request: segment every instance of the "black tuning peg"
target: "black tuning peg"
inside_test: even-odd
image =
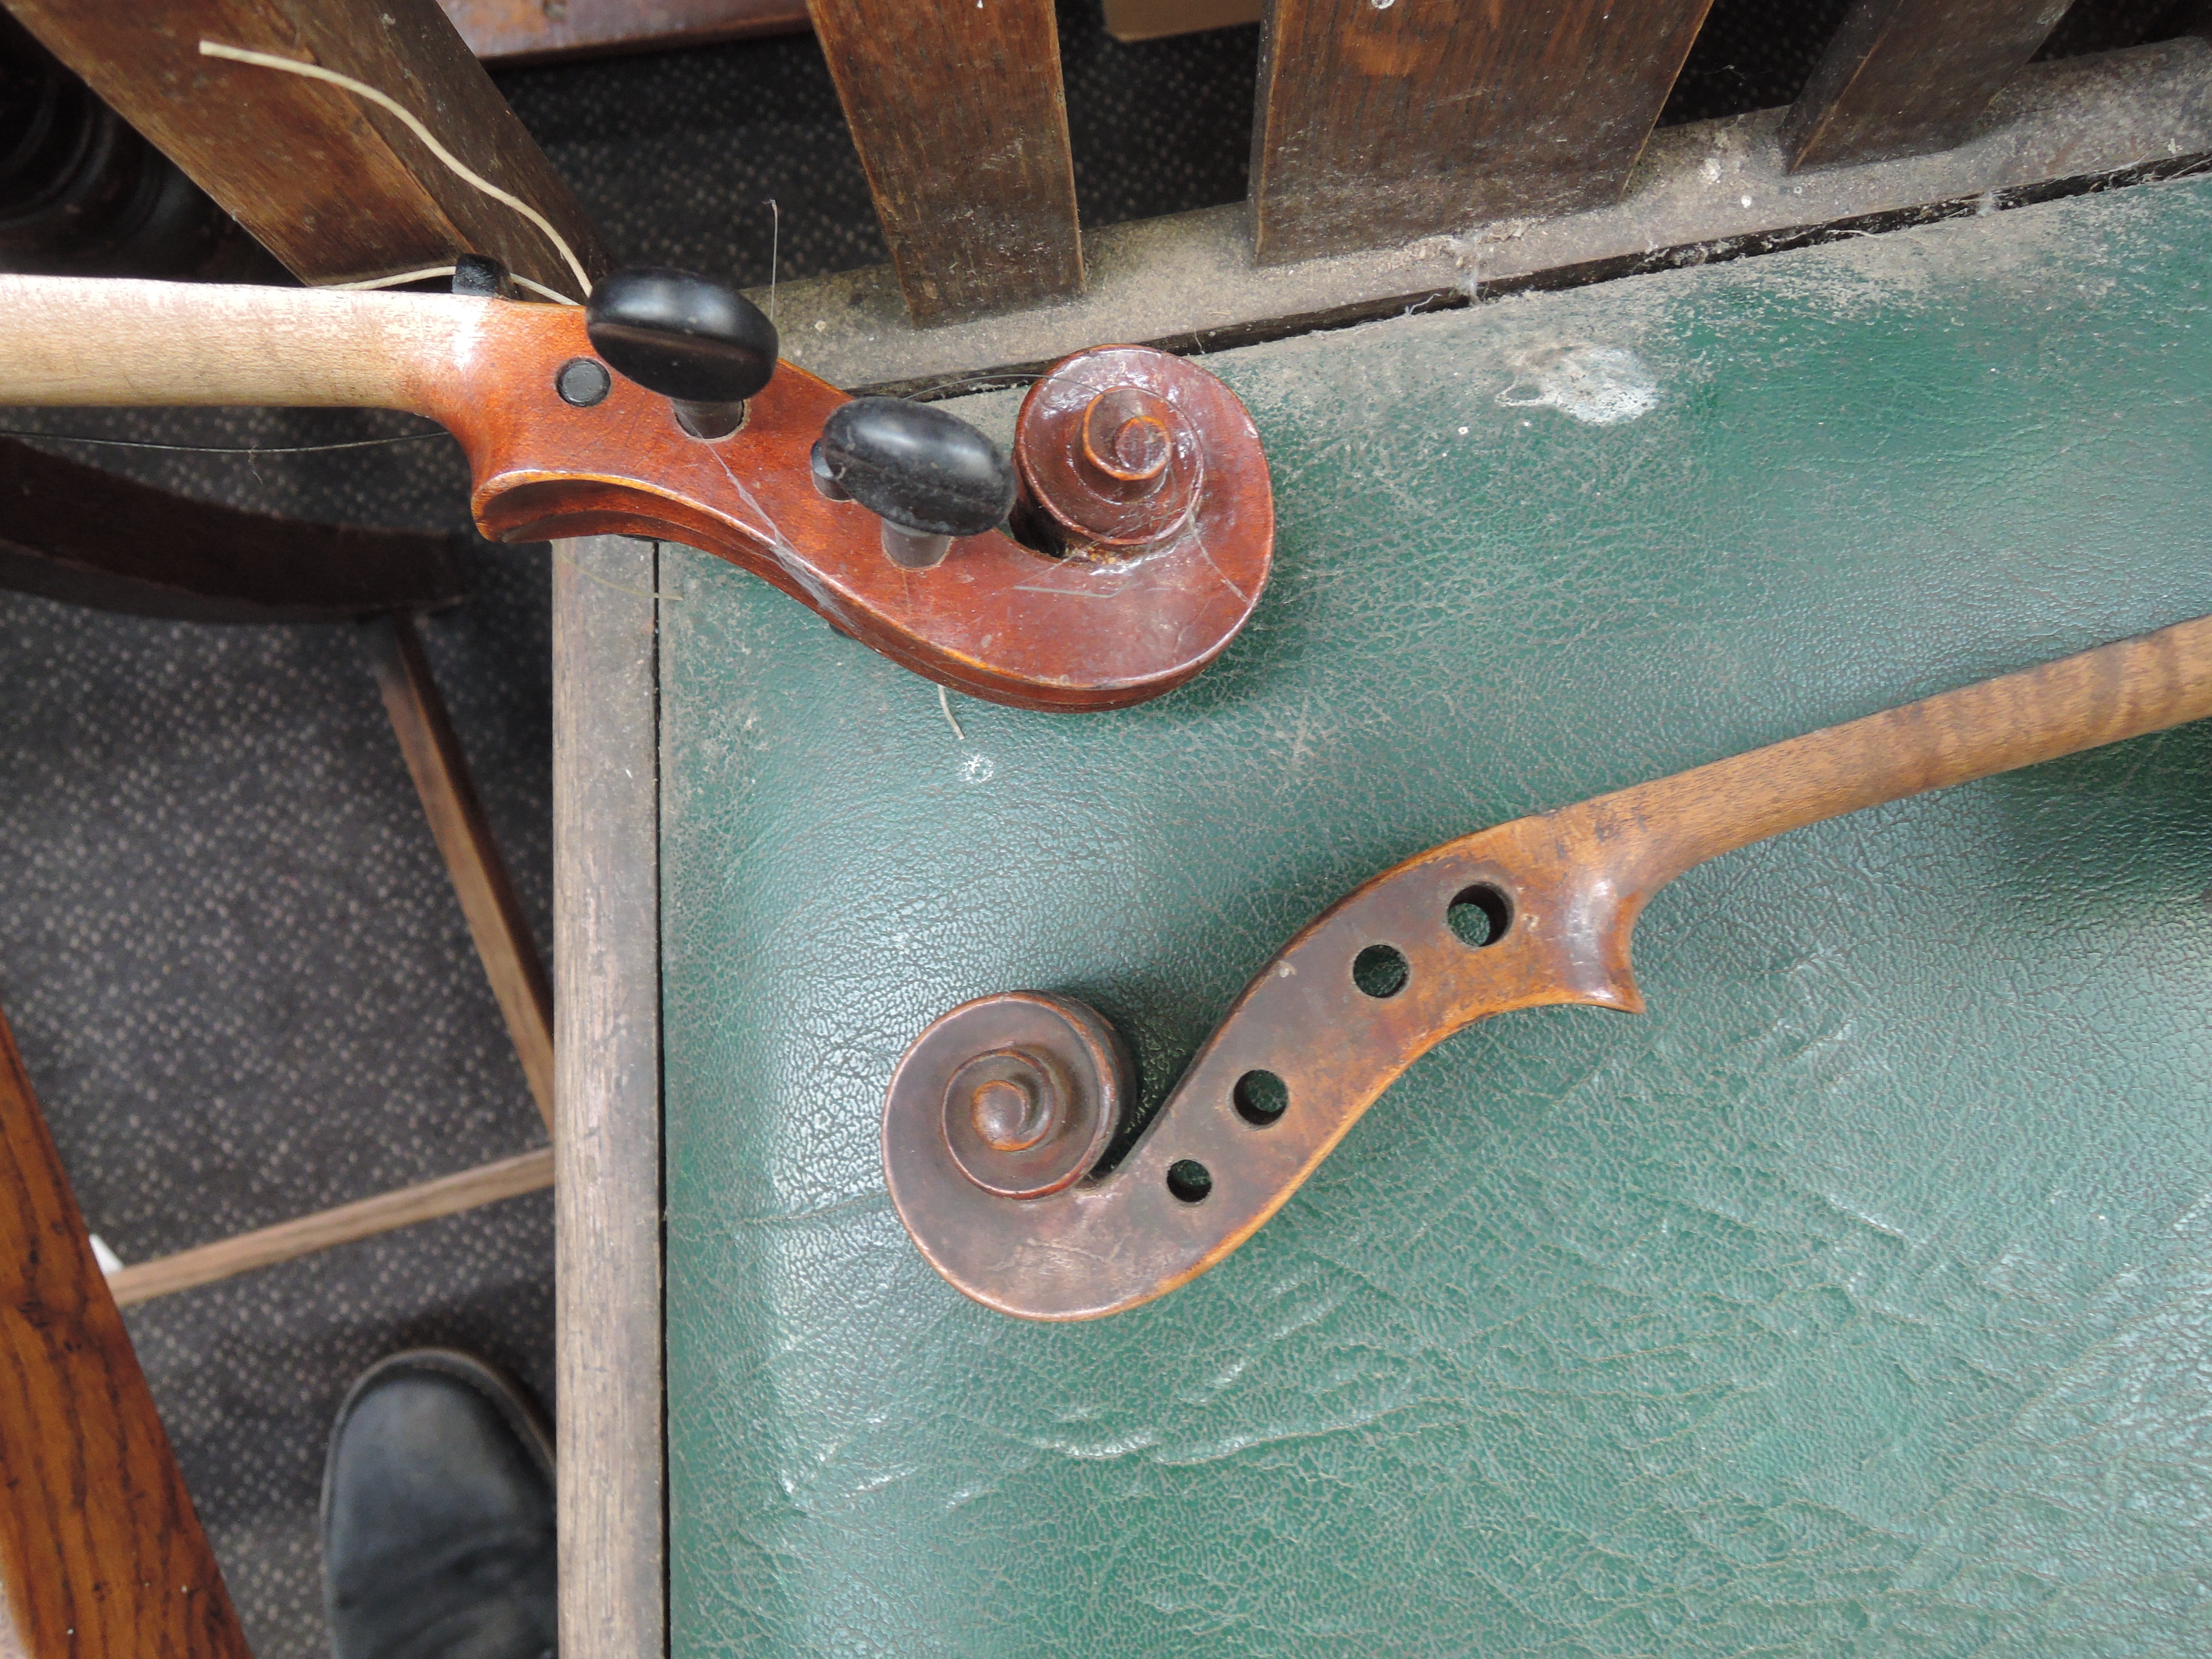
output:
[[[892,398],[873,397],[848,401],[831,414],[810,455],[812,475],[819,493],[833,501],[854,501],[882,520],[882,546],[894,563],[908,568],[929,568],[944,560],[951,538],[981,534],[1004,523],[1015,501],[1016,477],[1011,460],[981,430],[941,410]]]
[[[703,440],[725,436],[743,422],[744,402],[766,386],[777,365],[779,337],[770,319],[732,286],[668,268],[635,268],[615,272],[595,285],[586,308],[586,331],[593,348],[611,368],[627,378],[671,399],[684,429]]]

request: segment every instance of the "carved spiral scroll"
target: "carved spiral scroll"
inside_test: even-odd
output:
[[[1268,472],[1256,429],[1234,393],[1198,367],[1157,349],[1115,346],[1079,352],[1054,366],[1031,389],[1017,424],[1012,454],[1024,489],[1011,529],[953,539],[941,563],[908,568],[884,556],[878,520],[858,501],[824,500],[810,471],[810,451],[843,395],[787,362],[745,407],[742,427],[710,442],[685,432],[665,400],[618,376],[604,399],[579,408],[556,392],[562,369],[591,351],[580,323],[555,307],[509,306],[489,316],[483,358],[500,377],[495,396],[465,380],[423,387],[423,398],[470,451],[477,520],[487,534],[514,541],[616,532],[674,539],[719,555],[770,581],[848,635],[920,674],[981,698],[1042,709],[1103,709],[1142,702],[1180,685],[1214,659],[1245,625],[1269,580],[1274,518]]]
[[[1607,883],[1587,881],[1556,858],[1548,820],[1524,820],[1437,848],[1368,884],[1318,919],[1264,967],[1208,1040],[1140,1137],[1109,1171],[1095,1168],[1025,1184],[973,1158],[976,1120],[1016,1121],[1011,1097],[1002,1110],[976,1099],[975,1090],[1010,1050],[1029,1049],[1073,1076],[1100,1076],[1106,1022],[1084,1006],[1027,991],[981,999],[955,1009],[918,1037],[896,1073],[886,1101],[883,1144],[888,1186],[898,1213],[927,1259],[960,1291],[1003,1312],[1047,1321],[1093,1317],[1139,1304],[1193,1278],[1234,1249],[1289,1197],[1363,1112],[1417,1056],[1470,1022],[1507,1009],[1566,1001],[1640,1008],[1627,969],[1622,895]],[[1111,1127],[1095,1115],[1068,1129],[1060,1147],[1091,1133],[1103,1152]]]

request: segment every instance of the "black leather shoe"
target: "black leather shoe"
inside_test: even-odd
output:
[[[326,1609],[335,1659],[544,1659],[556,1650],[556,1540],[552,1443],[541,1418],[513,1382],[491,1367],[457,1352],[422,1349],[387,1357],[357,1381],[341,1407],[330,1443],[321,1504]]]

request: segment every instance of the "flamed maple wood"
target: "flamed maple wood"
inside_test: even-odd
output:
[[[1094,1317],[1146,1303],[1220,1261],[1279,1209],[1391,1082],[1438,1042],[1477,1020],[1516,1009],[1572,1002],[1640,1012],[1629,949],[1635,921],[1656,890],[1700,862],[1753,842],[1861,809],[2212,716],[2212,617],[1996,678],[1443,844],[1376,878],[1322,915],[1259,971],[1144,1132],[1111,1172],[1030,1200],[994,1195],[962,1167],[1018,1175],[1054,1143],[1088,1134],[1085,1114],[1117,1084],[1081,1009],[1022,992],[981,999],[949,1012],[915,1040],[894,1076],[886,1105],[883,1142],[890,1191],[902,1218],[930,1262],[965,1294],[1009,1314],[1048,1321]],[[1050,1057],[1023,1082],[1036,1099],[1057,1095],[1064,1123],[1014,1121],[999,1073],[1021,1051]],[[1287,1108],[1259,1111],[1246,1079],[1261,1071],[1287,1085]],[[1384,946],[1398,957],[1395,987],[1370,956]],[[1212,1188],[1194,1201],[1190,1164],[1206,1170]]]
[[[40,1659],[71,1656],[164,1656],[166,1659],[251,1659],[248,1648],[180,1473],[4,1018],[0,1018],[0,1253],[7,1283],[0,1304],[0,1647]]]
[[[1017,428],[1015,461],[1070,556],[1048,556],[996,532],[959,540],[939,567],[904,570],[883,555],[877,520],[861,506],[823,500],[810,477],[808,453],[842,393],[785,362],[732,435],[705,442],[682,429],[668,401],[617,375],[603,402],[574,408],[556,389],[563,365],[592,354],[581,308],[467,297],[0,276],[0,404],[337,404],[405,410],[441,422],[460,442],[472,466],[474,515],[487,536],[513,541],[616,533],[667,538],[708,550],[763,577],[890,659],[956,690],[1015,706],[1074,709],[1120,707],[1160,695],[1201,671],[1239,632],[1261,596],[1270,567],[1274,517],[1266,465],[1251,419],[1225,386],[1186,361],[1141,348],[1101,348],[1066,359],[1034,387]],[[1139,388],[1174,432],[1175,475],[1193,490],[1188,513],[1146,549],[1120,546],[1115,480],[1069,481],[1052,459],[1073,443],[1089,398],[1118,386]],[[1086,547],[1084,526],[1096,519],[1098,548]]]

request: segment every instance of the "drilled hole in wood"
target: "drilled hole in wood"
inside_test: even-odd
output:
[[[1389,945],[1374,945],[1360,951],[1352,963],[1352,978],[1357,988],[1367,996],[1379,1000],[1393,996],[1403,988],[1410,975],[1407,959],[1401,952]]]
[[[1239,1077],[1232,1091],[1232,1100],[1240,1116],[1257,1127],[1273,1124],[1286,1109],[1289,1099],[1287,1086],[1279,1076],[1265,1069],[1254,1069]]]
[[[1167,1173],[1166,1183],[1171,1195],[1185,1204],[1196,1204],[1206,1199],[1212,1190],[1212,1179],[1207,1167],[1195,1160],[1183,1159],[1172,1164]]]
[[[1028,550],[1054,560],[1066,558],[1068,550],[1063,530],[1048,513],[1041,508],[1024,489],[1018,496],[1008,520],[1007,531],[1012,538]]]
[[[1503,890],[1488,884],[1474,884],[1462,890],[1451,900],[1447,909],[1447,921],[1452,932],[1463,943],[1474,948],[1495,943],[1504,937],[1511,924],[1511,904]]]

